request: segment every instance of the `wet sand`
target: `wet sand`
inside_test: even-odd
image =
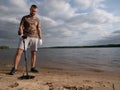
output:
[[[120,73],[104,72],[99,71],[95,70],[82,71],[77,72],[75,71],[66,70],[62,69],[52,68],[47,67],[45,68],[39,68],[39,73],[33,73],[29,72],[29,75],[32,75],[36,77],[33,79],[26,80],[22,80],[18,79],[19,77],[23,75],[24,71],[22,68],[19,68],[18,72],[14,75],[8,75],[9,72],[11,68],[11,66],[6,66],[8,67],[1,67],[0,70],[0,90],[120,90]]]

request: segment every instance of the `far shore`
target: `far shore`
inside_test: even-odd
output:
[[[45,47],[43,46],[39,48],[41,49],[54,48],[52,49],[57,48],[111,48],[120,47],[120,44],[107,44],[105,45],[93,45],[79,46],[54,46]],[[11,49],[9,48],[14,49],[15,49],[17,48],[10,47],[6,45],[2,45],[1,47],[0,45],[0,49]]]
[[[120,44],[107,44],[105,45],[93,45],[81,46],[59,46],[47,47],[43,47],[46,48],[107,48],[116,47],[120,47]]]

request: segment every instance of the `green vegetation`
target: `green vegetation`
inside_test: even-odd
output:
[[[0,49],[9,49],[9,46],[2,45],[1,47],[0,45]]]
[[[96,48],[109,47],[120,47],[120,44],[108,44],[106,45],[99,45],[87,46],[61,46],[51,47],[47,47],[50,48]]]

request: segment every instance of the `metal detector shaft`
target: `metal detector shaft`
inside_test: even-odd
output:
[[[25,39],[23,39],[24,47],[24,56],[25,60],[26,72],[27,77],[28,76],[28,72],[27,59],[25,47]]]

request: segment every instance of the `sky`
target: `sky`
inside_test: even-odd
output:
[[[120,0],[0,0],[0,45],[7,45],[13,48],[18,46],[19,38],[18,34],[17,33],[19,26],[20,21],[22,17],[29,14],[29,9],[32,4],[36,4],[38,7],[39,11],[36,16],[41,20],[42,28],[43,39],[43,43],[42,47],[59,46],[74,46],[91,45],[112,44],[116,44],[120,43]]]

